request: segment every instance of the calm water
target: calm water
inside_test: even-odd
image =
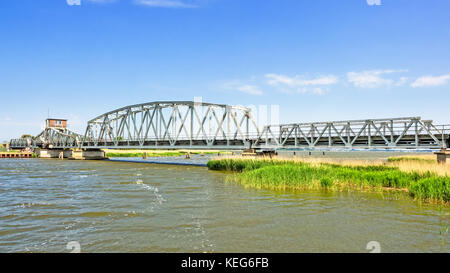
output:
[[[407,198],[389,195],[354,193],[285,193],[248,189],[224,181],[226,174],[199,167],[127,163],[119,162],[28,159],[0,159],[0,252],[70,252],[66,248],[68,241],[79,241],[82,252],[368,252],[365,245],[370,241],[379,241],[382,252],[450,252],[449,235],[440,235],[440,231],[449,226],[449,211],[436,206],[422,205]]]

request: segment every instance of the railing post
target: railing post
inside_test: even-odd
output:
[[[227,146],[230,146],[230,112],[231,112],[229,107],[227,105],[226,110],[227,127],[227,134],[226,132],[227,142]]]
[[[269,127],[267,125],[265,128],[265,146],[268,147],[268,131]]]
[[[246,138],[249,139],[249,114],[248,112],[244,114],[246,114]]]
[[[190,146],[192,146],[193,142],[193,130],[194,118],[194,114],[193,110],[194,112],[195,103],[193,104],[192,105],[190,109],[190,116],[191,114],[190,121]]]
[[[328,130],[328,139],[329,145],[328,145],[330,149],[332,146],[332,140],[331,133],[332,135],[331,127],[332,127],[331,123],[329,123],[327,124]]]
[[[448,148],[446,147],[445,132],[445,125],[442,125],[442,148],[444,149]]]
[[[278,142],[279,144],[282,143],[282,127],[280,124],[279,128],[278,137]]]
[[[346,128],[347,142],[348,143],[352,142],[351,141],[350,136],[350,122],[347,122]]]
[[[394,142],[394,122],[392,119],[390,122],[391,136],[390,138],[391,142],[391,146],[393,146]]]
[[[415,147],[418,148],[419,144],[418,129],[418,120],[415,120]]]
[[[295,132],[295,147],[299,146],[298,145],[298,141],[297,137],[298,133],[298,127],[294,125],[295,127],[294,126]]]

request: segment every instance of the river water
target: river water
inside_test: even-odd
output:
[[[392,194],[308,192],[304,193],[280,192],[250,189],[225,181],[226,173],[208,170],[204,167],[183,166],[104,161],[82,161],[43,159],[0,159],[0,252],[70,252],[66,247],[68,242],[75,241],[79,243],[82,252],[368,252],[366,245],[371,241],[378,241],[382,252],[450,252],[450,241],[445,230],[449,225],[449,210],[438,206],[421,204],[407,197]],[[205,160],[193,157],[194,162]]]

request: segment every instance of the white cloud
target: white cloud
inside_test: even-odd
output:
[[[347,72],[347,80],[355,86],[363,88],[374,88],[382,86],[389,86],[393,84],[395,80],[383,78],[382,75],[403,72],[407,72],[407,70],[369,70],[371,71],[353,72]]]
[[[416,79],[411,85],[411,87],[415,88],[418,87],[427,87],[445,85],[450,79],[450,74],[446,75],[438,76],[423,76]]]
[[[176,0],[135,0],[135,3],[141,5],[152,7],[174,8],[194,8],[198,6],[191,4],[182,1]]]
[[[310,86],[325,85],[329,85],[336,84],[339,78],[333,75],[323,76],[318,78],[312,79],[306,79],[302,76],[298,75],[291,77],[279,74],[267,74],[264,76],[268,79],[268,84],[274,86],[281,85],[285,85],[291,87]]]
[[[234,81],[229,81],[221,84],[220,88],[227,90],[239,91],[245,93],[252,95],[262,95],[263,93],[262,91],[257,85],[244,83],[242,81],[236,80],[232,80]]]
[[[400,77],[400,78],[395,84],[395,86],[403,86],[408,81],[408,77]]]
[[[251,85],[241,85],[243,86],[238,86],[236,89],[242,92],[253,95],[262,95],[263,93],[257,86]]]
[[[324,94],[324,89],[318,86],[327,86],[336,84],[339,80],[337,76],[331,75],[323,76],[311,79],[307,79],[301,75],[297,75],[292,77],[280,74],[275,74],[271,73],[265,75],[268,84],[276,88],[279,92],[288,94],[297,93],[303,94],[308,93],[319,95]]]

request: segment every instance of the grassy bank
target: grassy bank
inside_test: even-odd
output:
[[[415,198],[432,202],[448,204],[450,200],[450,177],[440,175],[435,172],[419,170],[413,171],[403,171],[397,166],[387,163],[383,164],[379,163],[356,162],[338,163],[281,159],[257,159],[227,158],[208,161],[208,168],[212,170],[225,170],[237,172],[229,178],[247,187],[283,190],[287,189],[300,190],[328,190],[332,191],[355,190],[395,190],[407,192]]]
[[[206,151],[198,150],[122,150],[104,149],[105,153],[107,157],[143,157],[145,152],[147,157],[161,157],[178,156],[182,156],[188,153],[193,154],[219,154],[217,153],[224,154],[228,154],[230,153],[225,151],[221,151],[205,150]]]

